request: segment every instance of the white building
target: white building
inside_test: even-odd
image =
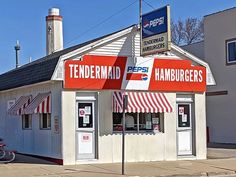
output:
[[[129,162],[176,160],[184,158],[193,159],[206,159],[206,122],[205,91],[206,85],[214,84],[214,79],[207,63],[176,46],[171,43],[171,51],[160,55],[140,57],[140,41],[139,28],[135,25],[119,31],[60,51],[54,52],[57,48],[50,49],[53,53],[33,62],[0,75],[0,110],[1,114],[0,121],[0,135],[9,147],[15,149],[21,153],[47,157],[64,164],[97,163],[121,162],[121,129],[122,117],[120,112],[123,106],[121,102],[123,90],[129,97],[127,113],[125,114],[134,117],[127,127],[125,151],[125,160]],[[55,20],[60,23],[62,19],[57,12],[46,19]],[[54,33],[46,34],[53,42]],[[52,47],[57,45],[48,44]]]

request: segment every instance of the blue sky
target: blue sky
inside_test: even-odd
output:
[[[6,0],[0,2],[0,22],[1,26],[0,31],[0,74],[9,70],[14,69],[15,65],[15,54],[14,47],[16,43],[16,39],[20,41],[21,48],[20,55],[20,65],[26,64],[31,56],[33,61],[46,55],[46,37],[45,17],[47,14],[49,8],[54,7],[60,8],[60,13],[63,17],[64,43],[65,48],[121,29],[134,24],[138,23],[139,9],[138,0],[36,0]],[[159,8],[168,4],[171,6],[171,16],[173,20],[184,19],[191,17],[201,18],[205,15],[236,6],[236,0],[150,0],[144,0],[155,8]],[[143,1],[143,13],[144,13],[154,10]],[[98,24],[114,14],[114,16],[100,26]],[[129,5],[133,3],[130,7]],[[118,12],[122,10],[119,14]]]

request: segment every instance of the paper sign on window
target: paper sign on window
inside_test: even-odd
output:
[[[91,113],[91,107],[89,106],[85,106],[85,110],[84,108],[85,112],[85,114],[86,114],[90,115]]]
[[[153,125],[153,129],[154,133],[156,133],[160,132],[160,126],[158,124],[154,124],[156,125]]]
[[[152,129],[152,126],[151,121],[146,121],[146,129]]]
[[[179,115],[183,115],[184,113],[184,107],[179,107]]]
[[[84,117],[85,115],[85,110],[86,109],[82,108],[80,109],[79,110],[79,117]]]
[[[159,118],[152,118],[152,123],[155,124],[159,124]]]
[[[90,142],[91,140],[91,135],[89,134],[83,134],[82,136],[82,140],[80,141],[85,142]]]
[[[83,124],[89,124],[90,123],[89,116],[90,115],[84,115],[83,118]]]
[[[187,114],[183,114],[182,117],[182,122],[187,122]]]

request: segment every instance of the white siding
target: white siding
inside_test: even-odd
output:
[[[11,149],[17,150],[18,152],[23,153],[45,156],[57,158],[62,158],[61,153],[61,133],[57,134],[54,133],[54,117],[57,116],[59,117],[59,122],[61,122],[61,96],[62,82],[53,82],[51,83],[39,84],[34,86],[30,86],[0,93],[0,110],[1,114],[0,119],[0,135],[4,140],[4,141],[9,147]],[[39,93],[51,91],[52,97],[51,103],[52,105],[51,124],[51,130],[39,130],[39,114],[33,114],[32,119],[32,130],[22,130],[22,120],[21,116],[13,116],[7,114],[7,101],[10,100],[15,99],[17,100],[20,96],[25,95],[30,95],[30,94],[34,97]]]
[[[75,157],[76,157],[75,150],[76,145],[75,136],[75,99],[76,91],[63,91],[63,129],[68,131],[64,131],[63,139],[64,149],[63,147],[64,160],[64,164],[85,163],[104,163],[121,162],[121,140],[122,136],[121,133],[113,133],[112,106],[112,91],[100,91],[98,95],[98,117],[95,118],[98,119],[98,160],[94,161],[80,161],[76,162]],[[127,162],[157,161],[164,160],[177,160],[176,118],[176,108],[173,113],[164,113],[164,126],[165,132],[156,134],[148,133],[126,133],[126,143],[125,147],[126,151],[126,156],[125,158]],[[205,128],[206,124],[205,117],[205,94],[195,94],[196,138],[197,147],[196,154],[196,159],[206,159],[206,133]],[[176,93],[166,93],[166,95],[171,104],[175,108],[176,106]],[[90,92],[77,91],[77,93],[89,94]]]
[[[105,44],[102,46],[94,50],[89,49],[91,50],[86,54],[95,55],[103,55],[108,56],[106,55],[115,56],[125,56],[129,57],[140,56],[140,37],[139,32],[135,31],[133,31],[126,36],[119,39],[117,39],[113,41],[109,41],[109,43]],[[54,78],[53,76],[52,80],[63,80],[64,78],[64,62],[65,61],[61,60],[56,68],[54,74]],[[73,57],[69,57],[71,58],[75,57],[74,55]],[[77,54],[76,57],[78,57]]]
[[[140,41],[140,36],[138,32],[132,32],[127,36],[120,39],[114,41],[97,49],[93,51],[89,52],[89,54],[94,55],[104,55],[123,56],[139,56],[140,49],[139,45]]]
[[[207,154],[207,148],[206,150],[207,145],[206,138],[206,106],[205,93],[203,94],[197,94],[196,92],[195,96],[194,101],[195,99],[195,125],[196,143],[196,155],[198,159],[205,159]]]

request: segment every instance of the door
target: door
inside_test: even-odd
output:
[[[95,102],[93,101],[77,101],[77,108],[76,135],[76,142],[77,146],[76,148],[77,150],[76,155],[77,160],[88,159],[95,159]]]
[[[177,149],[178,147],[177,154],[180,155],[193,155],[193,149],[192,130],[192,122],[191,107],[191,103],[181,103],[177,104]]]

